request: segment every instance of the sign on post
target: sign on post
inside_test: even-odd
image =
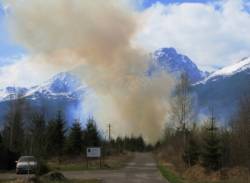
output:
[[[88,149],[87,147],[87,152],[86,153],[88,158],[100,158],[101,156],[101,148],[99,147],[89,147]]]
[[[91,159],[99,158],[100,160],[100,169],[101,167],[101,148],[99,147],[89,147],[87,148],[86,149],[87,166],[88,169],[88,160]]]

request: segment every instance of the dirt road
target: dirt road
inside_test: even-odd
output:
[[[126,167],[120,170],[111,170],[89,171],[71,171],[63,172],[63,173],[67,178],[72,179],[100,179],[104,181],[102,182],[109,183],[167,183],[161,175],[153,158],[151,153],[136,153],[134,159],[129,163],[128,163]],[[17,176],[13,174],[0,174],[0,178],[3,179],[14,178]]]

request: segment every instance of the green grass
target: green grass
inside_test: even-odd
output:
[[[163,177],[164,177],[171,183],[184,183],[184,182],[180,177],[175,174],[170,170],[166,167],[162,165],[159,165],[159,169]]]

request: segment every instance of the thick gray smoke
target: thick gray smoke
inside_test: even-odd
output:
[[[112,123],[114,135],[143,135],[147,142],[154,143],[161,135],[168,111],[169,105],[169,98],[173,84],[172,78],[162,72],[155,76],[150,78],[146,76],[146,72],[150,60],[143,51],[132,47],[131,40],[138,29],[136,14],[120,0],[47,0],[8,0],[7,2],[10,8],[9,12],[8,21],[14,37],[20,43],[26,47],[35,58],[36,55],[43,56],[44,60],[41,64],[46,62],[56,67],[74,67],[83,66],[76,70],[81,77],[95,92],[99,99],[99,106],[94,115],[97,119],[99,125],[105,130],[107,123]]]

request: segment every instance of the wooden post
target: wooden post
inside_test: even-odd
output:
[[[88,168],[88,157],[86,158],[87,160],[87,170]]]
[[[101,150],[99,159],[100,161],[100,170],[102,166],[102,154],[103,148],[100,148],[100,152]]]

